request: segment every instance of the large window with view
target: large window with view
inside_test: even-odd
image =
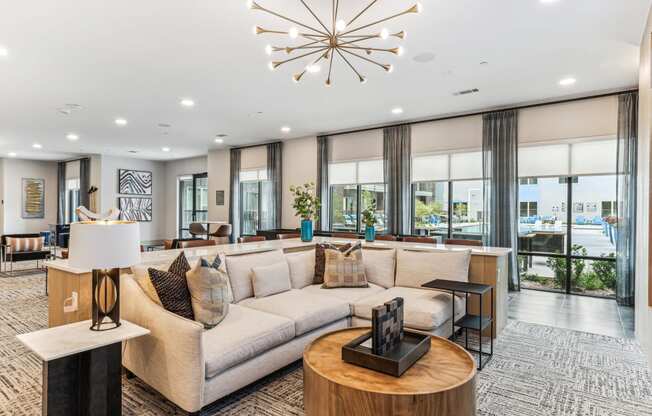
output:
[[[615,256],[617,235],[615,225],[616,211],[616,171],[617,145],[615,140],[599,140],[526,147],[519,148],[519,251],[520,287],[604,297],[615,296],[616,270]]]
[[[364,232],[365,226],[362,222],[362,217],[361,213],[369,207],[375,205],[376,230],[381,233],[385,231],[385,186],[382,160],[361,161],[336,163],[329,164],[330,202],[330,217],[331,231],[348,232]]]
[[[437,237],[442,242],[448,238],[478,240],[483,240],[482,224],[483,218],[483,189],[481,152],[475,151],[427,155],[420,155],[413,157],[412,187],[413,209],[413,234]]]
[[[269,211],[267,206],[269,199],[264,197],[269,192],[266,167],[258,169],[248,169],[240,172],[240,230],[242,235],[256,235],[257,230],[264,228],[264,220]]]

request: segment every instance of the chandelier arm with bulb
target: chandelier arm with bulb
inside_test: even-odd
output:
[[[308,4],[306,0],[298,0],[323,29],[299,21],[263,7],[254,0],[248,0],[248,7],[253,10],[258,10],[292,23],[307,30],[301,33],[296,27],[291,27],[288,31],[270,30],[257,26],[253,29],[255,34],[275,34],[286,35],[293,39],[302,38],[308,41],[296,46],[267,46],[266,50],[269,55],[278,52],[284,52],[288,55],[308,51],[281,61],[273,61],[268,65],[273,70],[284,64],[315,55],[320,54],[316,59],[297,74],[293,75],[294,82],[300,81],[306,72],[313,73],[320,72],[319,63],[323,60],[328,61],[328,76],[326,80],[326,86],[331,85],[335,52],[358,77],[360,81],[364,83],[366,79],[347,57],[344,53],[383,68],[387,72],[391,72],[393,68],[391,64],[385,64],[354,52],[363,50],[369,56],[374,52],[383,52],[401,56],[403,51],[401,47],[384,48],[360,43],[377,39],[386,40],[391,37],[401,40],[405,39],[405,32],[390,33],[385,27],[379,33],[363,34],[358,32],[410,13],[419,13],[422,6],[418,3],[403,11],[375,21],[352,28],[350,28],[353,23],[358,21],[379,0],[372,0],[347,22],[340,18],[340,0],[332,0],[331,19],[325,19],[332,27],[328,28],[326,24]]]

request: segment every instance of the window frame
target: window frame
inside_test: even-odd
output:
[[[352,232],[359,233],[364,232],[362,225],[361,204],[362,206],[362,186],[383,186],[383,195],[385,198],[387,191],[387,184],[374,182],[375,183],[361,183],[339,184],[329,184],[329,207],[328,211],[329,219],[329,232]],[[343,230],[333,230],[334,225],[333,221],[334,207],[332,203],[333,197],[334,187],[355,187],[356,191],[356,220],[355,231]],[[382,212],[385,213],[385,208]]]

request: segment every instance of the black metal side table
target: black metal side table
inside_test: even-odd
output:
[[[453,297],[452,306],[452,332],[451,339],[456,342],[456,326],[465,330],[465,350],[478,354],[478,370],[482,370],[486,364],[490,361],[493,356],[493,347],[494,329],[493,325],[494,307],[494,286],[488,285],[456,281],[436,279],[421,286],[425,288],[434,289],[451,292]],[[465,307],[465,315],[455,322],[455,303],[454,298],[457,293],[464,293],[466,298]],[[469,314],[469,295],[477,295],[479,298],[479,315]],[[491,327],[490,334],[490,352],[483,352],[482,332],[488,327]],[[478,349],[469,348],[468,333],[468,329],[478,331]],[[483,315],[483,298],[486,293],[490,293],[491,312],[489,316]],[[483,356],[487,357],[483,364]]]

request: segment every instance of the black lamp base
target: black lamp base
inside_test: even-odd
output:
[[[103,270],[95,269],[92,272],[92,314],[91,318],[92,322],[90,329],[94,331],[104,331],[118,328],[120,325],[120,269],[117,268]]]

